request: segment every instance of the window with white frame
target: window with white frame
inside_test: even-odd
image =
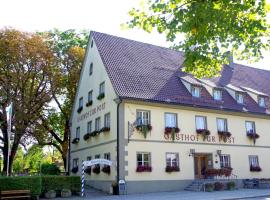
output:
[[[95,119],[95,129],[96,131],[100,131],[101,127],[101,121],[100,117],[99,117]]]
[[[222,91],[219,89],[214,89],[213,92],[213,96],[214,100],[222,100]]]
[[[104,127],[110,127],[110,113],[108,113],[104,115]]]
[[[217,118],[217,127],[218,131],[228,131],[227,124],[227,119],[221,118]]]
[[[100,159],[100,155],[98,153],[96,156],[95,154],[95,159]]]
[[[76,159],[73,159],[73,168],[78,167],[78,163],[79,159],[78,158],[74,158]]]
[[[79,100],[79,108],[82,108],[83,106],[83,98],[82,96]]]
[[[138,152],[137,155],[137,166],[151,166],[151,154],[148,152]]]
[[[220,155],[220,167],[223,168],[231,167],[230,156],[231,155],[227,155],[223,154],[224,155]]]
[[[237,103],[242,104],[244,103],[244,97],[242,93],[237,92],[236,95],[236,99]]]
[[[195,117],[196,125],[196,129],[198,130],[203,129],[207,129],[206,118],[205,116],[197,116]]]
[[[166,153],[166,166],[173,167],[179,167],[179,154],[177,153]]]
[[[150,124],[150,111],[148,111],[138,110],[137,113],[137,124],[140,125],[146,125]]]
[[[260,107],[266,107],[265,98],[266,97],[259,96],[258,99],[258,103]]]
[[[177,114],[173,113],[165,113],[165,127],[177,127]]]
[[[93,73],[93,63],[91,63],[89,67],[89,75],[91,76]]]
[[[88,92],[88,102],[91,102],[93,99],[93,90],[92,90]]]
[[[258,156],[256,155],[250,155],[249,158],[249,165],[253,167],[259,167],[259,165]]]
[[[193,97],[200,97],[201,93],[201,88],[196,86],[192,86],[191,89],[191,93]]]
[[[76,138],[80,138],[80,127],[77,127],[76,130]]]
[[[102,82],[99,87],[99,94],[105,94],[105,82]]]
[[[248,135],[249,134],[256,133],[255,126],[255,122],[253,121],[246,121],[245,123],[246,127],[246,131]]]
[[[111,160],[111,158],[110,153],[104,153],[104,159]]]
[[[92,121],[89,121],[87,124],[87,133],[91,133],[92,131]]]
[[[88,156],[87,158],[87,162],[88,161],[92,160],[92,156]]]

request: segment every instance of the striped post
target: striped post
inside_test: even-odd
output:
[[[85,174],[84,169],[85,171],[84,167],[85,169],[84,162],[83,160],[82,162],[81,177],[81,181],[82,185],[81,190],[81,197],[84,197],[85,193],[84,195],[84,189],[85,177],[84,176]]]

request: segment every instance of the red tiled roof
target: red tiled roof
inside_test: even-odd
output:
[[[186,88],[179,77],[183,77],[188,75],[180,70],[184,59],[181,52],[153,45],[135,41],[97,32],[91,32],[110,79],[117,94],[123,98],[129,98],[147,101],[151,101],[178,104],[190,106],[194,106],[239,111],[243,112],[245,110],[252,113],[256,113],[265,114],[267,109],[259,107],[257,103],[247,94],[245,96],[245,105],[239,105],[227,91],[223,88],[222,101],[215,101],[205,88],[202,89],[202,94],[200,98],[193,97]],[[224,66],[220,77],[211,79],[218,87],[223,87],[229,84],[238,87],[247,87],[266,94],[270,97],[270,71],[258,69],[237,64],[234,64],[234,69],[228,66]]]

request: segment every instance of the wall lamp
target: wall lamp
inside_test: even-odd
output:
[[[195,153],[195,149],[190,149],[190,151],[189,156],[193,156],[194,158]]]
[[[222,153],[222,151],[221,150],[217,150],[217,154],[219,157]]]

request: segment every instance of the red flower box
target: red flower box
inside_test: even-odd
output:
[[[196,133],[199,134],[206,135],[204,136],[209,135],[210,135],[210,131],[206,129],[196,129]]]
[[[102,172],[103,172],[109,175],[111,173],[111,169],[110,166],[106,165],[102,168]]]
[[[252,166],[251,164],[250,169],[250,171],[253,172],[259,172],[263,170],[259,167],[261,166]]]
[[[166,166],[165,171],[169,173],[174,172],[179,172],[180,170],[178,166]]]
[[[152,167],[150,166],[144,166],[140,165],[142,166],[137,166],[136,172],[152,172]]]
[[[173,129],[175,133],[179,133],[180,131],[181,130],[177,127],[165,127],[164,134],[169,134],[173,132]]]
[[[230,132],[226,131],[218,131],[218,134],[225,137],[231,137],[232,134]]]

